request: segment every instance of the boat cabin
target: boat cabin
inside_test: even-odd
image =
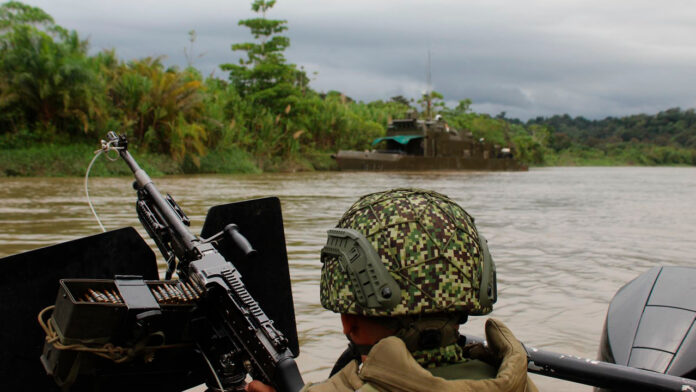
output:
[[[433,120],[419,120],[415,116],[405,119],[393,120],[388,127],[386,136],[378,138],[371,145],[381,147],[378,151],[384,153],[394,153],[417,156],[432,157],[474,158],[483,159],[512,157],[512,155],[509,148],[501,148],[501,146],[488,143],[483,139],[475,140],[471,132],[459,131],[452,128],[438,116]]]

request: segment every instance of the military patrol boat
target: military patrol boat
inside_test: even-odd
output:
[[[382,148],[369,151],[340,150],[334,157],[340,170],[396,171],[447,170],[515,171],[525,171],[529,168],[514,159],[512,149],[488,142],[483,139],[475,140],[471,132],[459,131],[449,126],[439,115],[433,120],[419,120],[415,112],[409,114],[406,119],[392,120],[388,126],[387,135],[373,141],[372,146]]]

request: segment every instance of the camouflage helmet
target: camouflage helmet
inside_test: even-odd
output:
[[[481,315],[489,313],[497,298],[495,266],[488,250],[487,241],[477,232],[472,216],[446,196],[432,191],[413,189],[395,189],[362,196],[343,216],[335,229],[329,230],[327,243],[321,254],[322,265],[320,291],[321,302],[324,307],[335,312],[371,316],[396,316],[439,313],[458,313]]]

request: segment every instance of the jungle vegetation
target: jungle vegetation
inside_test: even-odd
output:
[[[251,172],[266,170],[306,170],[334,168],[330,154],[340,149],[367,149],[373,139],[384,134],[389,119],[402,117],[409,111],[421,108],[421,116],[426,116],[425,96],[416,101],[401,96],[370,102],[358,102],[337,91],[319,92],[312,89],[306,70],[288,62],[283,53],[291,43],[282,33],[288,29],[287,21],[265,18],[275,0],[253,0],[251,7],[260,16],[238,22],[251,32],[251,42],[233,44],[232,49],[244,55],[238,63],[221,64],[220,68],[229,73],[229,78],[205,77],[189,62],[188,68],[166,67],[161,56],[124,61],[112,50],[90,55],[87,42],[74,32],[56,24],[52,17],[39,8],[12,1],[0,5],[0,175],[81,175],[98,140],[111,130],[126,134],[146,166],[157,173]],[[514,147],[519,159],[531,165],[616,164],[696,164],[696,116],[693,110],[670,109],[656,114],[592,120],[567,115],[533,119],[527,122],[472,112],[470,99],[463,99],[453,108],[445,105],[443,95],[431,92],[432,110],[442,115],[454,128],[471,130],[475,137]],[[97,168],[97,175],[111,172]],[[190,32],[191,43],[195,40],[195,31]]]

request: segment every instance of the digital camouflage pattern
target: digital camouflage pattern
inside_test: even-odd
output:
[[[453,344],[428,350],[420,350],[411,353],[414,359],[422,366],[426,368],[432,368],[448,364],[462,363],[468,360],[465,355],[462,347],[458,343]]]
[[[362,233],[377,251],[382,262],[402,289],[401,303],[389,310],[363,308],[357,302],[351,288],[350,280],[336,259],[328,258],[323,265],[321,277],[321,302],[324,307],[335,312],[371,316],[395,316],[415,314],[461,312],[473,315],[488,314],[492,309],[479,304],[478,295],[483,263],[483,257],[480,251],[478,234],[471,216],[463,209],[446,196],[435,192],[416,189],[396,189],[366,195],[359,199],[341,218],[337,227],[354,229]]]

